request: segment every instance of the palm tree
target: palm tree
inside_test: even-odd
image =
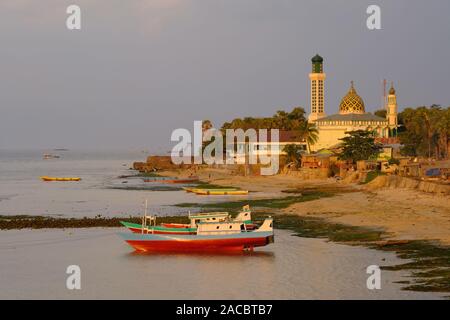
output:
[[[450,124],[450,108],[447,108],[444,112],[444,113],[437,122],[436,126],[439,139],[437,144],[440,152],[439,152],[443,157],[444,159],[448,159],[449,155],[449,146]],[[439,159],[439,154],[438,157]]]
[[[308,150],[308,153],[311,153],[311,145],[313,145],[318,142],[319,137],[319,133],[314,123],[307,122],[303,122],[305,123],[300,127],[300,131],[302,138],[306,141]]]

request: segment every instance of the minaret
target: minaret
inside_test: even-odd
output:
[[[387,118],[390,131],[392,137],[394,135],[394,131],[396,131],[398,126],[398,109],[397,105],[396,92],[394,88],[393,83],[391,83],[391,87],[389,91],[388,99],[387,104],[387,111],[386,118]]]
[[[326,75],[323,71],[323,58],[317,54],[312,58],[312,73],[308,74],[311,82],[311,106],[309,118],[308,118],[310,122],[313,122],[320,118],[326,116],[324,108],[324,80],[326,79]]]

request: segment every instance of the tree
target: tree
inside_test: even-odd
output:
[[[450,129],[450,108],[447,108],[442,116],[438,121],[436,125],[437,131],[439,137],[438,144],[438,157],[440,156],[443,158],[447,158],[449,157]]]
[[[287,112],[280,110],[276,112],[276,113],[273,117],[274,128],[277,128],[281,130],[289,130],[290,128],[290,122],[288,116],[289,115]]]
[[[383,109],[381,109],[374,112],[375,115],[380,117],[382,118],[386,118],[387,112],[387,110]]]
[[[305,121],[300,128],[300,133],[302,137],[306,142],[307,143],[308,153],[311,153],[311,145],[313,145],[318,142],[319,137],[319,133],[317,129],[313,123],[306,122]]]
[[[301,146],[299,145],[291,144],[284,146],[283,150],[286,154],[286,156],[289,162],[291,162],[295,163],[296,167],[299,167],[301,163],[301,159],[303,150]]]
[[[252,117],[237,118],[229,122],[225,122],[222,127],[223,131],[227,129],[241,129],[246,130],[251,128],[256,130],[260,129],[264,129],[295,130],[301,126],[306,122],[305,114],[305,110],[300,107],[296,107],[290,112],[279,110],[271,117],[254,118]]]
[[[444,157],[448,157],[448,139],[450,128],[450,121],[449,108],[443,109],[437,105],[433,105],[430,107],[406,108],[403,112],[399,114],[399,120],[402,119],[403,127],[399,134],[400,141],[403,146],[401,150],[402,154],[412,156],[423,156],[440,158]]]
[[[380,153],[382,146],[376,143],[375,142],[375,138],[373,132],[361,130],[346,132],[347,136],[340,139],[342,142],[342,146],[343,150],[339,157],[344,160],[350,160],[354,163],[360,160],[367,160],[376,157]]]

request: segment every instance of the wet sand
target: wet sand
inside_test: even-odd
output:
[[[324,218],[328,221],[350,225],[382,228],[387,232],[391,239],[402,240],[438,240],[444,245],[450,245],[450,198],[432,195],[410,190],[379,190],[375,192],[359,192],[339,194],[334,197],[295,204],[284,210],[285,213],[292,213],[302,216],[311,216]]]
[[[321,239],[308,239],[292,236],[289,231],[276,230],[275,244],[257,250],[252,254],[239,253],[235,255],[137,254],[117,236],[118,229],[93,229],[41,230],[13,230],[0,232],[0,299],[28,298],[33,299],[184,299],[430,299],[441,298],[439,294],[404,291],[394,281],[408,280],[408,273],[387,271],[382,271],[382,290],[370,290],[366,289],[366,268],[370,265],[394,265],[405,261],[397,259],[395,254],[327,242]],[[81,266],[81,290],[67,290],[66,285],[66,267],[73,264]]]

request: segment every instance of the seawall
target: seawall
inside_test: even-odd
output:
[[[447,196],[450,195],[450,184],[444,184],[431,181],[425,181],[404,177],[392,175],[390,176],[379,176],[365,186],[366,190],[374,190],[386,188],[391,189],[410,189],[430,193]]]

